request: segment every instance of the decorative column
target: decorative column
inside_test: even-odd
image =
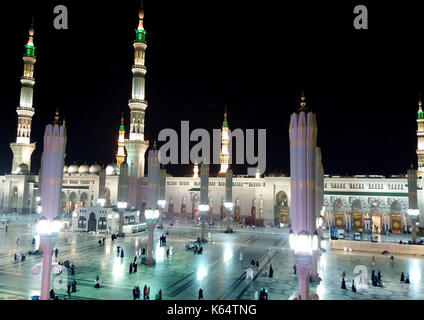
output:
[[[228,169],[225,174],[226,178],[225,191],[226,189],[226,199],[224,204],[226,211],[227,227],[226,231],[227,233],[231,233],[233,232],[232,227],[232,219],[233,221],[232,212],[233,207],[232,196],[232,183],[233,173],[232,169]]]
[[[314,208],[315,220],[314,230],[313,234],[317,236],[318,240],[318,247],[313,252],[312,256],[311,279],[315,282],[319,282],[318,274],[317,269],[318,271],[318,258],[320,254],[320,234],[319,227],[322,204],[323,204],[323,195],[321,185],[321,179],[324,177],[321,177],[322,169],[321,150],[318,146],[315,151],[315,200],[315,204]]]
[[[159,179],[159,198],[158,203],[160,214],[159,212],[159,217],[158,228],[163,228],[163,222],[162,224],[163,214],[163,209],[165,208],[166,202],[166,197],[165,193],[166,189],[166,169],[162,167],[160,168]]]
[[[417,243],[416,238],[417,229],[416,224],[417,217],[419,214],[418,204],[417,197],[417,173],[412,164],[410,168],[407,173],[408,177],[408,190],[409,206],[408,213],[411,218],[412,229],[411,227],[412,237],[412,243],[415,244]],[[407,225],[407,219],[405,216],[405,222]]]
[[[118,180],[118,186],[117,205],[119,213],[119,231],[118,229],[119,237],[123,235],[124,214],[127,207],[128,189],[128,166],[126,162],[122,162],[120,168],[120,174]]]
[[[147,265],[151,265],[155,264],[155,260],[153,258],[154,231],[157,221],[159,216],[159,209],[146,209],[145,212],[145,216],[148,229],[148,242],[146,259],[143,263]]]
[[[316,210],[315,206],[316,180],[315,160],[317,129],[315,115],[307,110],[306,105],[305,98],[302,92],[301,104],[299,111],[291,116],[289,131],[290,141],[290,162],[292,209],[292,228],[289,235],[290,246],[294,251],[296,268],[298,272],[299,294],[301,300],[309,300],[309,285],[312,262],[312,252],[318,248],[318,237],[314,234],[316,222]]]
[[[57,124],[52,125],[48,124],[46,128],[44,136],[44,145],[42,169],[42,184],[41,209],[39,221],[37,226],[37,230],[40,235],[40,246],[43,254],[42,273],[41,291],[40,300],[49,300],[50,282],[51,273],[52,253],[57,241],[60,228],[60,223],[54,220],[61,211],[60,204],[62,185],[64,158],[67,138],[65,126],[60,126]]]
[[[203,242],[207,242],[206,233],[206,216],[208,212],[209,208],[208,183],[209,185],[209,165],[202,162],[200,170],[200,203],[199,208],[201,216],[202,221],[201,222],[201,241]]]
[[[103,167],[99,174],[99,191],[98,198],[97,202],[102,206],[108,205],[110,204],[106,204],[105,195],[105,185],[106,175],[106,171]]]

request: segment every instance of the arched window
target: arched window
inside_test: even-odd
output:
[[[83,228],[84,230],[87,226],[87,219],[85,217],[81,216],[80,218],[79,216],[78,223],[78,228]]]

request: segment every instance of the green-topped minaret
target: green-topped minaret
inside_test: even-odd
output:
[[[424,177],[424,116],[422,108],[422,103],[421,94],[419,97],[418,103],[417,124],[417,140],[418,138],[417,146],[418,168],[417,172],[417,176],[420,178]]]
[[[29,38],[27,43],[25,46],[25,52],[23,56],[24,66],[24,70],[21,79],[21,88],[20,101],[17,110],[18,118],[16,142],[10,144],[13,153],[12,174],[17,173],[18,166],[22,164],[27,165],[30,171],[31,160],[31,156],[35,148],[35,143],[31,143],[30,136],[31,134],[32,118],[35,112],[33,105],[33,87],[35,83],[34,74],[34,68],[36,60],[35,53],[33,20],[29,32]]]
[[[150,142],[144,140],[144,128],[145,114],[148,104],[145,98],[145,77],[147,70],[145,64],[145,54],[147,46],[146,39],[146,32],[143,25],[144,13],[143,5],[142,3],[139,13],[139,22],[138,27],[136,30],[136,38],[133,43],[134,50],[134,64],[132,67],[133,78],[132,83],[132,90],[131,97],[129,101],[130,115],[129,139],[125,139],[125,148],[127,152],[127,163],[129,167],[129,178],[139,178],[144,176],[145,154]]]

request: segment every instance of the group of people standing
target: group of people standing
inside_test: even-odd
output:
[[[133,300],[140,300],[140,289],[138,285],[134,287],[132,293],[133,291]],[[147,287],[147,285],[145,285],[143,291],[143,300],[150,300],[150,287]],[[156,295],[155,298],[155,300],[162,300],[162,289],[160,289]]]

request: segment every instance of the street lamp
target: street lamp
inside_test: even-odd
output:
[[[416,221],[417,217],[419,214],[419,209],[408,209],[407,211],[410,217],[411,217],[412,227],[411,229],[412,233],[412,243],[415,244],[416,244],[416,232],[417,230],[416,225]]]
[[[154,231],[155,226],[160,213],[158,208],[154,209],[149,208],[145,210],[145,216],[147,224],[148,230],[148,241],[147,254],[145,262],[145,264],[150,265],[155,264],[152,253],[153,253]]]
[[[301,299],[305,300],[309,300],[309,285],[311,268],[312,264],[312,260],[313,250],[317,250],[318,246],[318,236],[317,232],[314,232],[313,236],[303,230],[296,234],[294,234],[293,230],[290,230],[289,235],[289,239],[290,247],[293,249],[295,257],[295,264],[298,271],[299,288],[300,294]]]

